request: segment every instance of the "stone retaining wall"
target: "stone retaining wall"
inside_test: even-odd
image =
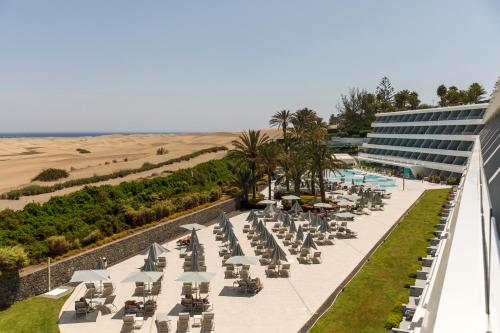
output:
[[[106,256],[109,266],[118,263],[135,255],[153,242],[164,243],[189,232],[178,226],[189,223],[209,224],[217,217],[220,211],[232,212],[240,207],[239,199],[231,199],[170,221],[166,221],[149,229],[143,230],[115,241],[54,263],[51,267],[51,284],[52,288],[68,283],[75,270],[94,269],[98,258]],[[0,276],[0,308],[7,307],[15,302],[31,296],[42,294],[48,291],[48,267],[43,267],[26,273],[12,274]]]

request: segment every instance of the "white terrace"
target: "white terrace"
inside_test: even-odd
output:
[[[392,193],[392,198],[386,201],[385,210],[373,212],[370,216],[365,215],[356,217],[355,222],[349,222],[349,228],[358,233],[358,239],[337,239],[335,245],[317,247],[322,253],[322,264],[302,265],[296,261],[296,257],[286,252],[291,265],[291,278],[266,278],[264,271],[265,266],[251,266],[250,271],[252,277],[260,277],[264,285],[264,289],[254,296],[244,296],[237,293],[233,286],[234,280],[224,278],[224,271],[218,253],[220,242],[216,242],[212,226],[198,232],[199,240],[205,247],[205,260],[208,272],[214,272],[217,276],[212,280],[209,299],[212,303],[215,316],[215,332],[223,333],[268,332],[297,332],[370,250],[383,235],[416,200],[427,188],[435,188],[439,186],[417,181],[407,181],[403,192],[401,179],[397,179],[398,187],[387,190]],[[139,255],[108,268],[112,280],[116,286],[116,298],[114,304],[118,307],[118,312],[106,315],[94,312],[89,314],[86,319],[75,319],[75,301],[84,295],[85,287],[83,283],[78,286],[62,308],[59,325],[61,333],[89,332],[96,333],[120,332],[123,324],[123,305],[126,300],[133,299],[134,283],[120,283],[131,272],[139,269],[144,262],[145,255]],[[183,259],[179,258],[179,252],[176,248],[175,240],[164,244],[171,252],[166,254],[168,263],[164,273],[161,292],[157,299],[158,308],[154,317],[147,319],[137,332],[157,332],[155,318],[157,313],[167,313],[172,322],[172,332],[176,331],[178,314],[182,309],[180,304],[182,283],[174,280],[182,273]],[[230,218],[245,255],[255,255],[242,229],[248,213],[242,213]],[[191,327],[190,332],[199,333],[199,328]]]

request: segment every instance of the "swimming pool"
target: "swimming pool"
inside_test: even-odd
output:
[[[346,183],[352,183],[359,184],[366,183],[374,186],[380,188],[391,188],[397,186],[393,179],[387,177],[376,175],[371,174],[367,174],[361,171],[353,170],[339,170],[334,173],[330,172],[327,173],[327,179],[333,181],[339,181],[343,178]]]

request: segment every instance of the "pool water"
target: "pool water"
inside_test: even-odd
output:
[[[367,183],[379,188],[391,188],[397,186],[393,179],[387,177],[376,175],[370,174],[366,174],[362,172],[354,170],[339,170],[334,173],[332,172],[327,172],[327,178],[332,181],[341,181],[341,178],[344,177],[346,183],[352,183],[353,181],[357,184]]]

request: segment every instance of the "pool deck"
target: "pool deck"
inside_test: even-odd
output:
[[[406,179],[406,188],[402,190],[402,179],[396,179],[397,186],[386,191],[392,193],[392,198],[386,201],[385,211],[376,211],[369,215],[357,216],[354,222],[349,222],[349,228],[357,232],[359,238],[336,240],[336,245],[317,247],[322,253],[322,264],[314,265],[302,265],[286,250],[291,266],[291,278],[266,278],[264,271],[265,266],[251,266],[250,273],[252,277],[260,277],[264,285],[264,289],[253,297],[238,295],[232,287],[234,280],[224,278],[224,271],[218,253],[220,242],[216,242],[212,226],[198,232],[199,240],[205,247],[207,271],[217,273],[211,284],[211,291],[209,298],[214,305],[215,321],[215,332],[225,333],[276,332],[297,332],[389,229],[426,189],[442,188],[442,186]],[[123,305],[126,300],[133,299],[134,283],[120,283],[131,272],[142,266],[145,256],[139,255],[108,268],[116,288],[115,304],[118,308],[118,312],[106,315],[91,313],[84,319],[75,320],[74,301],[83,296],[85,288],[83,283],[77,286],[61,310],[59,328],[61,333],[91,332],[96,333],[120,332],[122,327]],[[175,248],[175,240],[165,244],[171,252],[166,254],[168,265],[164,272],[161,294],[157,297],[158,313],[167,313],[172,321],[172,332],[176,332],[177,316],[181,309],[180,303],[182,283],[174,281],[182,272],[183,259],[179,258],[179,251]],[[255,255],[242,229],[247,212],[231,217],[235,232],[246,255]],[[157,332],[154,317],[146,320],[141,328],[134,331],[138,332]],[[189,332],[200,333],[200,328],[191,327]]]

